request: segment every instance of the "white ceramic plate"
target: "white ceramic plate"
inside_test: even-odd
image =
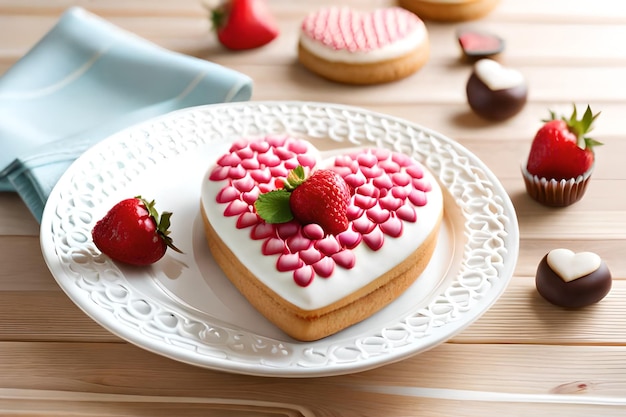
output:
[[[115,134],[86,152],[66,172],[49,197],[41,225],[41,245],[46,262],[61,287],[84,312],[113,333],[145,349],[187,363],[223,371],[264,376],[305,377],[335,375],[361,371],[406,358],[444,342],[476,320],[500,297],[511,277],[518,257],[519,235],[514,207],[498,180],[480,160],[457,143],[437,133],[403,120],[357,108],[321,103],[281,102],[251,102],[205,106],[178,111]],[[445,219],[436,252],[426,271],[400,298],[367,320],[320,341],[303,344],[288,337],[257,313],[230,283],[213,261],[205,241],[199,209],[200,184],[208,167],[236,138],[266,135],[270,133],[285,133],[310,140],[322,151],[359,146],[381,146],[404,152],[425,164],[441,182],[445,192]],[[157,202],[157,209],[172,211],[172,238],[185,254],[171,252],[151,267],[133,268],[118,264],[98,252],[91,240],[91,228],[118,200],[140,194]]]

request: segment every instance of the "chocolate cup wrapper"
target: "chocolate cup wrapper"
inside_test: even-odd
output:
[[[526,168],[526,164],[522,164],[521,168],[527,192],[533,199],[544,205],[551,207],[564,207],[573,204],[581,199],[585,192],[593,171],[593,167],[583,174],[576,178],[559,180],[553,179],[541,178],[528,172]]]

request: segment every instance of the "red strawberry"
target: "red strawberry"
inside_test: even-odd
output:
[[[538,131],[532,143],[528,159],[527,169],[530,174],[545,178],[558,180],[575,178],[592,168],[594,161],[594,154],[593,147],[602,143],[585,136],[592,128],[592,124],[600,113],[594,115],[588,105],[582,118],[578,119],[575,105],[573,112],[569,119],[564,117],[557,119],[555,113],[551,111],[551,116]]]
[[[258,215],[269,223],[282,223],[295,219],[303,224],[315,223],[320,225],[327,234],[337,234],[346,230],[348,226],[347,210],[351,195],[351,189],[341,176],[332,170],[324,169],[317,170],[306,179],[303,166],[299,166],[290,172],[283,188],[260,195],[255,204]]]
[[[123,200],[114,206],[110,210],[101,220],[97,222],[92,231],[92,237],[95,245],[101,252],[118,261],[134,265],[147,265],[156,262],[165,254],[167,246],[178,252],[182,252],[174,246],[168,230],[172,213],[164,211],[160,217],[156,210],[154,201],[148,202],[140,197],[136,197]]]
[[[211,16],[214,27],[217,33],[218,40],[226,47],[233,50],[244,50],[260,47],[274,40],[279,35],[279,30],[267,6],[265,0],[228,0],[219,7],[211,11]]]
[[[326,233],[336,235],[346,230],[348,226],[347,209],[351,196],[351,192],[349,187],[341,176],[332,170],[323,169],[316,171],[307,179],[293,190],[290,200],[290,206],[295,219],[304,224],[315,223],[320,225]]]

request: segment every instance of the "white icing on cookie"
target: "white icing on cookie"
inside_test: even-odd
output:
[[[554,272],[566,282],[570,282],[587,275],[597,270],[601,264],[601,259],[597,254],[590,252],[585,252],[575,253],[567,249],[554,249],[547,254],[547,263]]]
[[[525,83],[523,75],[518,71],[514,69],[504,67],[494,60],[488,59],[482,59],[475,63],[474,70],[479,79],[488,86],[490,90],[495,91],[507,89],[522,85]]]
[[[226,185],[227,180],[210,180],[209,178],[214,171],[213,166],[206,175],[202,185],[201,197],[205,212],[213,227],[217,233],[242,264],[247,268],[264,284],[285,300],[304,310],[312,310],[319,309],[338,301],[370,283],[400,263],[420,246],[433,230],[442,214],[443,206],[443,198],[441,189],[436,180],[429,171],[423,168],[423,181],[429,185],[429,191],[425,193],[426,198],[425,203],[414,207],[417,221],[405,221],[402,226],[404,232],[397,238],[385,233],[383,245],[374,251],[363,242],[351,250],[355,258],[354,267],[336,267],[330,277],[316,277],[307,285],[303,287],[294,282],[294,271],[277,271],[277,256],[262,255],[264,240],[251,238],[249,227],[237,227],[238,216],[224,216],[225,204],[216,203],[216,197]],[[339,156],[322,161],[319,152],[306,142],[309,147],[307,155],[316,159],[316,167],[330,166]],[[402,182],[403,173],[399,173],[398,181]],[[370,158],[373,154],[367,155],[363,153],[364,157]],[[373,165],[372,169],[378,169],[378,165]],[[398,154],[404,158],[411,159],[403,155]],[[237,163],[233,161],[233,169]],[[225,162],[230,165],[230,160]]]
[[[313,54],[327,61],[353,63],[367,63],[383,61],[403,56],[415,50],[422,44],[428,40],[426,28],[423,22],[412,13],[397,7],[378,9],[371,12],[364,12],[356,11],[346,7],[333,7],[322,9],[307,16],[302,23],[300,33],[300,44]]]

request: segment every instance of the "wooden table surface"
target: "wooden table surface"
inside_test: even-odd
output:
[[[499,301],[472,326],[442,345],[404,361],[357,374],[323,378],[295,379],[252,377],[211,371],[162,357],[121,340],[87,317],[59,288],[42,259],[38,225],[15,193],[0,193],[0,415],[168,416],[172,415],[263,416],[616,416],[626,415],[626,168],[626,7],[618,0],[504,0],[494,12],[480,21],[462,24],[427,23],[433,55],[424,70],[400,82],[370,87],[353,87],[326,82],[303,69],[296,62],[297,29],[305,14],[333,1],[269,0],[282,31],[278,40],[258,50],[234,53],[219,47],[211,33],[205,10],[197,0],[0,0],[0,75],[16,62],[56,21],[65,8],[77,4],[164,47],[219,63],[251,76],[255,83],[253,100],[310,100],[354,105],[408,119],[452,137],[482,159],[497,176],[509,193],[519,217],[520,253],[512,281]],[[537,129],[550,110],[569,111],[573,103],[602,112],[593,136],[606,144],[597,150],[596,169],[584,200],[566,209],[547,209],[527,197],[519,169]],[[500,61],[523,72],[529,83],[529,100],[523,112],[504,123],[483,122],[469,112],[464,90],[471,66],[461,58],[454,31],[465,25],[492,31],[506,39],[507,47]],[[546,252],[558,247],[597,252],[607,263],[614,277],[612,292],[601,302],[583,310],[565,310],[549,305],[536,292],[534,282],[535,267]],[[365,9],[391,4],[383,0],[342,0]]]

